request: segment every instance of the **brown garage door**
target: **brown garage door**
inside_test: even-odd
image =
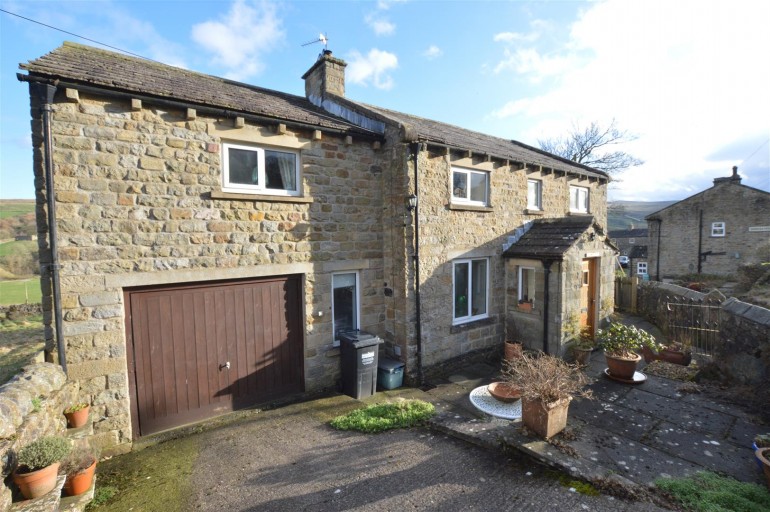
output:
[[[245,407],[304,390],[301,298],[301,287],[299,275],[266,279],[133,289],[125,291],[129,375],[132,397],[132,419],[135,435],[144,435]]]

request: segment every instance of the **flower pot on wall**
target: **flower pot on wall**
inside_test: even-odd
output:
[[[70,412],[65,410],[64,414],[67,420],[68,426],[70,428],[79,428],[85,425],[88,419],[90,410],[90,406],[86,406],[79,409]]]
[[[506,361],[511,361],[517,359],[521,357],[523,352],[523,347],[521,343],[517,342],[509,341],[505,341],[505,350],[504,357]]]
[[[530,302],[520,302],[518,305],[518,309],[521,311],[527,312],[531,312],[533,308],[533,304]]]
[[[56,485],[58,471],[60,466],[59,461],[39,470],[26,473],[22,473],[14,472],[12,477],[13,481],[19,488],[23,496],[27,499],[34,499],[43,496],[52,490]]]
[[[528,428],[543,438],[548,439],[562,431],[566,427],[569,403],[572,399],[563,399],[547,404],[539,400],[534,400],[522,399],[522,423]]]
[[[69,496],[74,496],[82,494],[90,489],[93,481],[97,461],[94,459],[92,464],[87,468],[79,472],[67,475],[64,485],[64,491]]]
[[[633,358],[622,358],[611,356],[605,352],[605,356],[607,363],[610,375],[618,379],[627,380],[633,380],[637,365],[641,358],[638,354]]]

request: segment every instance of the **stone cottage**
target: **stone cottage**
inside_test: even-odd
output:
[[[125,450],[135,438],[239,408],[336,385],[340,376],[339,331],[350,327],[369,331],[385,339],[384,352],[405,362],[408,379],[419,380],[424,369],[475,351],[500,350],[506,336],[518,338],[530,347],[561,355],[575,325],[597,326],[612,309],[612,271],[615,249],[606,239],[606,174],[519,143],[345,99],[344,62],[325,51],[305,75],[306,97],[299,97],[67,42],[49,54],[21,66],[29,73],[18,76],[30,86],[35,178],[49,358],[62,364],[93,407],[93,441],[115,451]]]
[[[770,242],[770,193],[741,184],[741,178],[734,166],[730,177],[715,178],[712,187],[651,214],[646,217],[648,224],[648,272],[651,278],[658,281],[664,278],[692,274],[731,275],[740,265],[757,262],[759,246]]]

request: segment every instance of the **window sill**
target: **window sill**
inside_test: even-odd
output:
[[[542,209],[538,209],[529,208],[525,209],[525,214],[530,215],[535,215],[540,216],[544,215],[544,211]]]
[[[313,203],[313,199],[309,197],[293,196],[284,196],[260,194],[253,194],[237,193],[217,191],[211,191],[211,199],[232,200],[259,201],[270,202],[295,203]]]
[[[492,212],[495,210],[490,206],[482,206],[459,204],[455,203],[451,203],[447,206],[449,210],[462,211],[490,212]]]
[[[494,324],[497,320],[493,317],[486,317],[486,318],[475,320],[470,321],[465,323],[453,325],[450,328],[450,334],[455,334],[467,331],[476,328]]]
[[[568,214],[570,216],[590,216],[591,214],[590,212],[574,211],[569,211]]]

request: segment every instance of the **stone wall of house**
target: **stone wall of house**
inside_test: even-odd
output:
[[[310,130],[304,132],[247,122],[237,129],[233,119],[207,117],[145,104],[138,110],[127,100],[80,94],[78,102],[68,102],[60,90],[53,106],[53,142],[64,339],[70,379],[80,383],[79,397],[94,406],[94,435],[104,447],[131,442],[131,430],[123,288],[127,287],[292,274],[304,274],[305,375],[307,391],[333,385],[339,376],[339,351],[332,346],[331,275],[338,271],[360,272],[361,328],[381,335],[385,316],[383,281],[382,167],[374,144]],[[306,202],[222,193],[221,159],[222,141],[255,141],[282,146],[287,142],[301,144],[302,177]],[[33,97],[32,108],[41,264],[46,265],[52,260],[46,242],[45,196],[39,106]],[[50,280],[43,278],[45,319],[51,324]],[[48,348],[53,349],[51,328],[47,330]]]
[[[59,366],[49,363],[38,363],[26,367],[11,380],[0,387],[0,464],[3,482],[0,486],[0,510],[9,510],[12,496],[10,475],[16,466],[16,453],[24,446],[39,438],[52,435],[62,435],[66,430],[66,421],[62,411],[76,402],[78,394],[78,382],[69,381]]]
[[[711,299],[720,303],[719,342],[716,349],[717,355],[712,361],[720,370],[724,376],[735,382],[756,385],[764,383],[770,384],[770,310],[731,298],[721,301],[724,297],[717,292],[706,294],[671,284],[655,282],[644,282],[639,285],[638,290],[637,309],[639,313],[656,325],[665,333],[668,325],[666,302],[703,302]]]
[[[698,252],[705,254],[701,267],[701,273],[722,275],[735,273],[739,265],[753,262],[758,256],[758,247],[768,240],[768,231],[749,231],[749,227],[769,226],[768,212],[770,208],[770,194],[762,191],[741,185],[736,181],[727,180],[716,183],[713,187],[669,207],[654,215],[662,221],[648,220],[648,255],[649,275],[656,279],[694,273],[698,272]],[[711,236],[713,222],[725,222],[725,237]]]
[[[418,165],[419,183],[419,213],[420,275],[423,352],[423,363],[427,367],[472,351],[502,345],[506,334],[506,291],[511,286],[506,281],[505,263],[502,258],[503,245],[514,230],[530,220],[543,217],[562,217],[569,214],[569,184],[577,184],[591,188],[591,213],[596,216],[598,223],[606,226],[606,186],[601,186],[595,181],[574,179],[549,173],[524,170],[479,156],[459,155],[432,146],[420,152]],[[463,258],[489,258],[489,318],[460,325],[453,325],[453,260]],[[490,171],[490,209],[459,206],[451,203],[451,166]],[[527,178],[534,178],[543,180],[542,202],[544,210],[537,214],[527,211]]]

